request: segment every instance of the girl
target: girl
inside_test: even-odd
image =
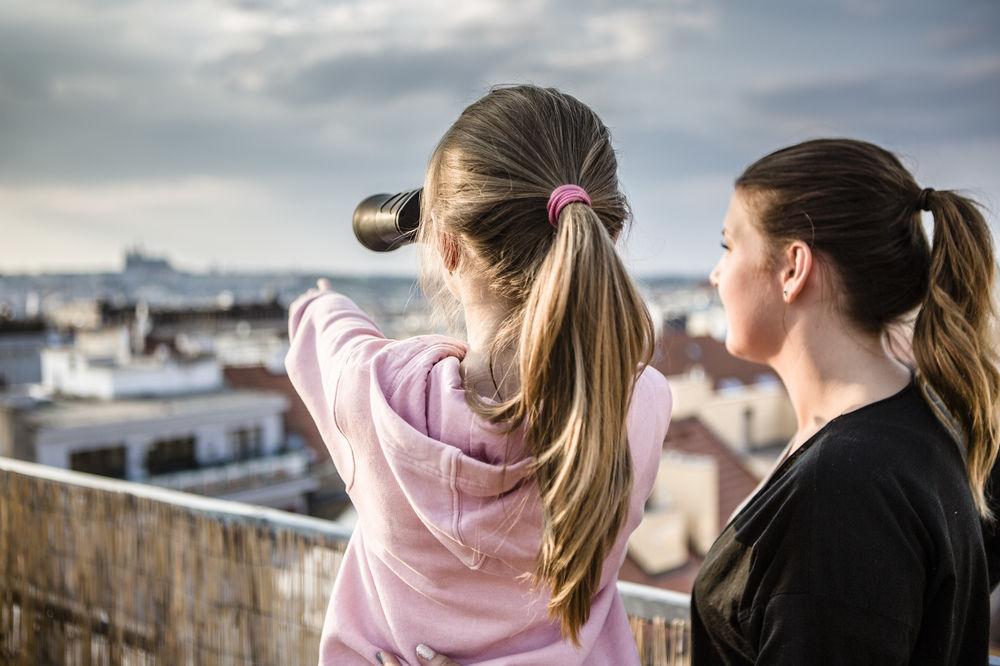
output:
[[[672,403],[665,379],[647,366],[654,338],[650,317],[613,246],[628,217],[608,130],[590,108],[560,91],[523,86],[497,89],[465,109],[432,154],[425,181],[418,239],[427,252],[423,266],[428,290],[437,278],[465,312],[466,342],[437,335],[390,341],[345,297],[324,288],[309,291],[290,305],[288,375],[319,427],[360,517],[335,584],[321,640],[320,664],[368,664],[382,647],[415,661],[417,643],[423,640],[466,664],[627,664],[639,661],[615,582],[630,533],[638,524],[653,483]]]
[[[738,179],[723,228],[724,254],[710,277],[725,307],[729,326],[727,349],[739,357],[770,364],[784,380],[800,424],[778,467],[726,527],[706,557],[694,586],[692,609],[694,664],[969,664],[986,662],[990,583],[981,527],[992,519],[985,487],[997,455],[1000,378],[997,370],[991,294],[995,266],[990,232],[976,204],[954,192],[920,188],[894,155],[868,142],[818,139],[780,150],[753,163]],[[917,310],[912,340],[915,374],[898,360],[884,342],[887,328]],[[935,221],[931,247],[921,226],[921,211],[929,211]]]

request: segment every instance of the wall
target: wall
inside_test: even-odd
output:
[[[125,365],[117,365],[115,361],[91,358],[71,348],[54,348],[42,350],[42,379],[46,387],[66,395],[101,398],[106,400],[131,396],[151,396],[174,395],[215,389],[223,385],[221,368],[215,360],[208,358],[201,361],[186,363],[177,363],[168,359],[161,360],[150,357],[143,357]]]
[[[673,419],[696,416],[721,440],[736,451],[749,451],[758,447],[789,440],[796,432],[796,419],[784,388],[778,383],[765,383],[713,390],[712,380],[697,367],[687,374],[668,377],[674,398]],[[748,433],[746,413],[749,409],[751,414]]]
[[[719,534],[719,474],[717,461],[709,456],[699,456],[668,452],[661,459],[651,499],[654,506],[675,506],[683,516],[691,542],[697,552],[705,554]]]
[[[239,412],[221,413],[180,414],[162,419],[65,428],[44,428],[35,433],[35,462],[68,469],[70,452],[97,449],[124,444],[126,448],[128,478],[134,480],[146,478],[145,459],[149,448],[158,440],[194,436],[196,441],[196,457],[201,464],[221,463],[232,459],[234,454],[229,435],[231,431],[241,428],[261,427],[263,435],[263,454],[267,455],[278,450],[284,442],[282,413],[288,406],[282,397],[276,395],[276,399],[264,399],[254,407]]]
[[[10,334],[0,335],[0,387],[40,382],[41,377],[41,366],[40,353],[46,339],[46,335],[41,333],[14,335]]]

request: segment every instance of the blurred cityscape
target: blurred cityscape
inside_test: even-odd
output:
[[[296,273],[189,273],[175,270],[168,260],[130,247],[120,273],[0,275],[0,456],[306,514],[352,527],[356,518],[318,431],[285,374],[288,304],[322,277],[330,277],[335,289],[352,297],[393,338],[440,331],[414,279],[392,277],[343,277]],[[702,557],[740,502],[757,486],[795,430],[795,420],[782,385],[770,369],[733,358],[724,348],[725,319],[714,290],[704,280],[663,276],[639,281],[659,331],[653,363],[670,381],[674,397],[673,418],[645,519],[632,537],[621,578],[688,594]]]

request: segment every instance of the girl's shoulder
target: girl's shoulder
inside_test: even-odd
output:
[[[650,365],[646,365],[639,374],[636,384],[643,382],[662,394],[670,394],[670,385],[663,373]]]
[[[391,397],[402,383],[416,379],[425,381],[431,374],[437,364],[449,358],[463,359],[468,347],[463,341],[443,335],[429,334],[394,340],[382,347],[372,359],[372,364],[386,392],[387,397]]]
[[[637,385],[644,384],[648,387],[648,390],[660,398],[671,400],[672,396],[668,381],[662,373],[651,365],[646,365],[638,376]]]
[[[671,418],[673,398],[670,387],[665,377],[653,367],[647,366],[642,370],[636,381],[631,400],[627,422],[627,428],[632,452],[640,467],[647,467],[654,470],[658,468],[658,461],[662,454],[662,449]]]
[[[672,409],[673,398],[669,383],[665,376],[652,366],[646,366],[637,377],[633,391],[630,409],[630,416],[637,415],[655,422],[665,432],[669,422]]]

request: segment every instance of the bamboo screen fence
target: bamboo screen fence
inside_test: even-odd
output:
[[[279,665],[315,664],[326,606],[348,535],[332,523],[266,509],[69,472],[0,458],[0,663],[21,666],[70,665]],[[635,590],[625,596],[643,664],[654,666],[686,666],[689,637],[683,604],[637,598]]]

